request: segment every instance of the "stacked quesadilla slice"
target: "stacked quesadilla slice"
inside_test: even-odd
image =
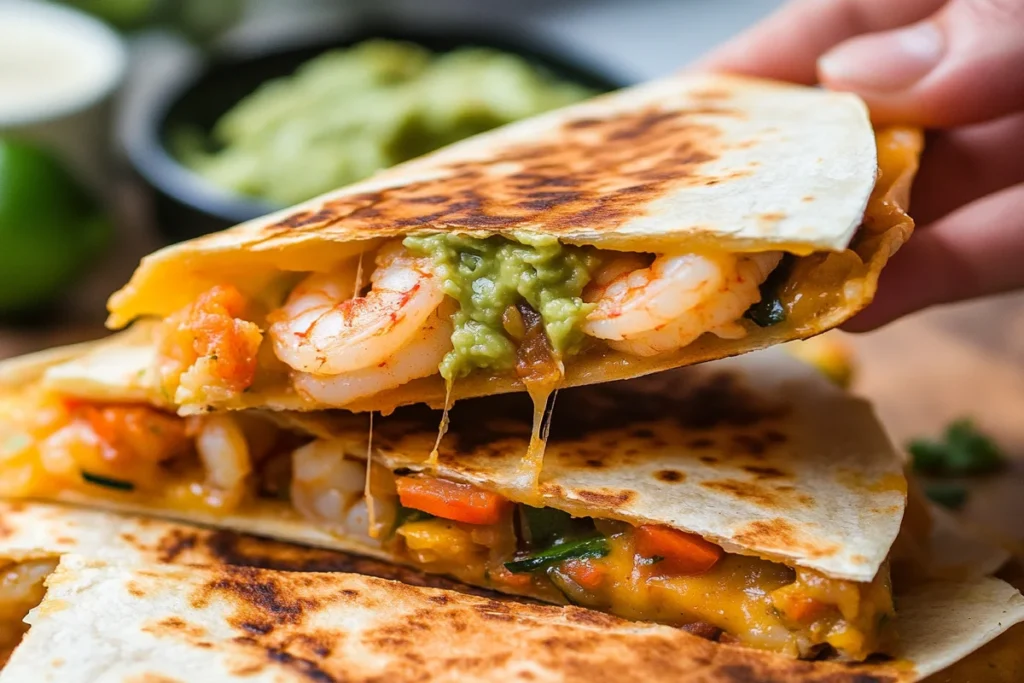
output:
[[[8,363],[8,375],[23,380],[5,396],[4,439],[19,446],[0,471],[4,495],[73,502],[219,526],[327,548],[359,552],[486,588],[549,602],[585,606],[631,619],[668,624],[793,657],[827,657],[855,660],[893,652],[901,622],[891,577],[898,563],[913,564],[913,538],[926,532],[903,520],[908,493],[901,462],[867,404],[835,387],[815,370],[778,349],[602,386],[563,389],[549,426],[548,452],[539,485],[521,474],[522,455],[530,448],[533,410],[528,397],[516,394],[461,401],[449,413],[449,430],[434,457],[438,411],[412,406],[376,418],[344,412],[232,412],[182,417],[116,395],[110,383],[91,404],[54,392],[47,378],[104,366],[105,343],[54,359],[53,353]]]
[[[28,568],[34,559],[50,563],[29,588],[35,595],[17,608],[27,624],[0,622],[0,634],[20,642],[8,665],[0,664],[1,683],[148,680],[285,681],[461,680],[574,681],[628,677],[693,682],[789,680],[846,683],[918,681],[960,659],[952,672],[969,677],[983,670],[991,683],[1015,681],[1015,652],[1024,633],[1010,625],[1024,618],[1024,599],[1005,582],[984,578],[926,582],[901,595],[901,610],[906,622],[895,660],[862,664],[811,662],[718,642],[671,627],[627,621],[576,607],[549,607],[472,594],[450,583],[342,554],[311,551],[224,533],[97,512],[34,504],[0,504],[0,518],[10,532],[0,539],[0,561],[8,571]],[[0,593],[0,609],[10,608],[12,591]],[[384,578],[346,573],[355,570]]]

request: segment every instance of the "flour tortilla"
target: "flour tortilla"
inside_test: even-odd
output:
[[[492,592],[463,585],[443,577],[423,574],[412,569],[350,554],[301,547],[233,533],[104,512],[37,503],[0,501],[0,616],[0,669],[14,647],[21,641],[25,628],[21,619],[44,598],[43,580],[56,569],[61,556],[72,553],[124,563],[155,563],[183,565],[260,567],[286,571],[352,572],[402,581],[406,584],[447,588],[492,597]]]
[[[608,350],[584,354],[566,365],[565,386],[612,381],[732,355],[815,334],[840,324],[871,302],[881,268],[912,232],[913,222],[905,213],[922,143],[920,131],[898,128],[873,131],[863,103],[854,95],[730,76],[683,74],[622,91],[484,134],[306,203],[223,232],[170,247],[145,258],[129,283],[110,299],[110,325],[117,328],[139,318],[161,318],[185,306],[213,285],[230,284],[257,298],[287,273],[328,271],[386,239],[413,233],[448,232],[481,236],[519,232],[555,236],[566,242],[615,250],[654,251],[712,248],[739,251],[785,250],[814,256],[799,260],[786,283],[814,291],[786,322],[764,329],[746,321],[747,337],[728,340],[708,335],[683,349],[651,358],[639,358]],[[282,373],[217,407],[310,410],[324,407],[293,392]],[[446,393],[438,375],[419,380],[350,405],[346,409],[386,411],[415,401],[440,406]],[[477,373],[454,384],[454,399],[524,390],[517,378]]]
[[[255,567],[282,571],[355,573],[390,579],[413,585],[447,588],[493,597],[493,592],[465,585],[440,576],[424,574],[409,568],[354,554],[297,545],[210,527],[201,527],[151,518],[72,506],[25,501],[0,501],[0,560],[30,557],[56,557],[73,554],[120,563]]]
[[[1024,618],[1024,598],[1008,584],[994,579],[924,586],[904,600],[908,625],[899,659],[891,663],[849,665],[799,661],[734,646],[716,644],[670,627],[629,622],[581,609],[518,604],[349,574],[297,574],[238,568],[181,568],[165,566],[119,566],[73,556],[65,556],[52,577],[44,603],[29,616],[30,632],[0,676],[0,683],[183,681],[319,682],[420,681],[611,681],[632,679],[714,683],[785,680],[824,683],[892,683],[916,681],[966,656]]]

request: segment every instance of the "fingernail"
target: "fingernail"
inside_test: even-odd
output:
[[[819,73],[823,82],[861,90],[879,92],[893,92],[909,88],[936,67],[945,52],[945,42],[943,34],[933,22],[925,21],[903,29],[858,37],[841,44],[820,58],[818,63]]]

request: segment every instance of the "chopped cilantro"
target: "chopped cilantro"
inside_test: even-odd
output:
[[[984,474],[997,471],[1005,465],[1005,458],[1001,450],[990,438],[979,431],[969,419],[962,419],[949,424],[940,442],[924,439],[915,439],[908,444],[914,470],[921,473],[945,476],[954,476]]]
[[[749,307],[744,316],[760,327],[769,327],[785,321],[787,316],[787,311],[781,300],[781,290],[789,275],[793,258],[787,255],[769,275],[760,287],[760,300]]]

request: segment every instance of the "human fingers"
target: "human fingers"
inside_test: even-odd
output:
[[[844,326],[847,331],[869,331],[909,313],[934,305],[1008,291],[1024,286],[1024,184],[1019,184],[972,203],[917,231],[910,241],[897,253],[882,274],[877,297],[873,303]]]
[[[837,44],[859,34],[885,30],[913,23],[931,15],[944,4],[945,0],[793,0],[759,24],[726,43],[692,65],[696,69],[730,72],[807,84],[817,82],[816,64],[819,57]]]
[[[823,55],[818,63],[818,77],[822,84],[833,89],[853,91],[865,99],[876,121],[908,123],[931,127],[949,127],[985,121],[1024,109],[1024,3],[1019,0],[952,0],[930,17],[907,26],[850,38]]]
[[[984,196],[1024,181],[1024,112],[987,123],[936,133],[926,144],[923,158],[913,189],[912,214],[921,225],[927,225],[960,207]]]

